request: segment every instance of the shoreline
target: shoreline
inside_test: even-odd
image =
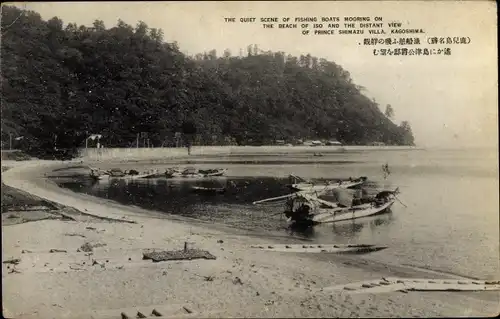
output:
[[[324,255],[320,258],[312,258],[306,254],[271,253],[248,249],[250,245],[261,244],[291,243],[292,239],[283,237],[271,239],[256,233],[189,219],[160,216],[151,211],[136,207],[128,207],[102,199],[60,188],[45,176],[55,169],[80,164],[80,161],[63,162],[41,161],[31,161],[5,171],[5,184],[59,204],[73,207],[84,213],[100,217],[132,221],[137,223],[114,223],[110,221],[79,222],[45,221],[3,227],[3,238],[8,240],[3,250],[4,260],[17,252],[18,257],[23,245],[34,251],[54,246],[65,248],[72,259],[82,258],[75,252],[78,245],[73,237],[61,239],[68,230],[79,231],[86,238],[107,242],[107,248],[97,249],[104,257],[130,267],[105,271],[106,276],[99,276],[101,281],[107,283],[108,290],[115,291],[122,276],[127,275],[139,286],[143,276],[137,273],[137,267],[152,277],[157,277],[161,266],[166,267],[194,286],[178,288],[178,282],[163,282],[168,287],[176,287],[174,296],[168,298],[179,301],[197,299],[198,316],[293,316],[396,316],[415,315],[415,310],[422,316],[444,316],[462,315],[474,308],[473,315],[488,314],[498,310],[499,293],[494,292],[484,293],[414,292],[410,294],[390,293],[373,295],[315,294],[311,301],[311,289],[386,276],[432,277],[431,272],[400,265],[377,264],[355,256],[335,256]],[[201,261],[162,263],[157,268],[147,264],[129,265],[119,257],[119,251],[128,251],[136,256],[142,248],[179,248],[184,241],[193,242],[195,246],[217,255],[217,261]],[[95,291],[83,298],[87,308],[102,309],[157,304],[151,296],[158,294],[165,295],[165,291],[159,291],[146,285],[135,302],[133,294],[127,297],[114,296]],[[72,289],[65,286],[88,286],[99,282],[83,283],[68,276],[60,288],[61,282],[53,276],[57,269],[51,272],[41,265],[32,265],[31,274],[9,274],[4,277],[6,291],[12,293],[22,276],[28,280],[37,273],[47,277],[47,284],[61,291]],[[225,279],[216,276],[219,285],[227,286],[227,291],[205,282],[202,289],[215,294],[219,300],[213,300],[206,295],[197,295],[197,288],[203,280],[195,276],[184,276],[195,270],[201,271],[205,268],[224,272]],[[61,310],[41,305],[43,289],[32,289],[26,292],[27,296],[20,296],[33,308],[62,317]],[[84,307],[68,301],[58,300],[62,307],[74,314],[82,312]],[[10,307],[12,315],[19,315],[22,305],[7,296],[11,304],[7,304],[4,296],[4,310]],[[432,305],[436,297],[447,306],[432,310]],[[235,285],[228,277],[234,277],[236,272],[245,284]],[[110,305],[98,305],[98,296],[109,299]],[[103,232],[88,231],[86,227],[99,228]],[[325,298],[331,303],[335,300],[335,306],[325,306]],[[468,310],[458,308],[465,303],[471,305]],[[438,278],[452,278],[452,275],[439,274]],[[373,307],[359,308],[360,304],[373,304]],[[34,237],[23,235],[34,231],[38,234]],[[36,236],[47,239],[45,241],[35,240]],[[259,287],[258,296],[254,290],[255,286]],[[283,295],[274,293],[282,290]],[[175,317],[181,314],[171,313]],[[266,305],[273,298],[273,303]],[[172,161],[183,161],[177,158]],[[86,271],[72,273],[81,274]]]
[[[271,146],[194,146],[191,150],[191,155],[188,154],[187,148],[104,148],[98,149],[94,148],[80,149],[79,153],[81,158],[90,161],[99,161],[122,160],[128,161],[141,160],[175,159],[199,157],[217,157],[246,155],[250,154],[254,155],[273,154],[281,154],[286,155],[312,153],[316,152],[333,153],[338,153],[364,151],[368,150],[377,151],[426,150],[423,148],[412,146],[310,146],[301,145],[293,146]]]

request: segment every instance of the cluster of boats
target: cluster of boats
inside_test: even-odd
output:
[[[287,217],[289,221],[298,224],[304,224],[311,225],[323,223],[331,223],[376,215],[388,212],[396,200],[400,189],[380,191],[373,196],[369,196],[361,189],[354,190],[352,188],[363,185],[367,180],[366,176],[344,181],[327,181],[323,184],[306,181],[298,177],[291,175],[290,178],[296,180],[288,186],[295,192],[290,194],[258,201],[253,204],[259,204],[267,202],[271,202],[284,201],[285,207],[283,214]],[[324,199],[320,197],[329,198]]]
[[[90,177],[97,180],[118,179],[135,179],[158,178],[164,177],[165,178],[206,178],[224,176],[226,172],[226,169],[213,169],[203,170],[192,167],[188,167],[184,169],[174,168],[169,168],[162,172],[156,169],[151,171],[141,173],[135,170],[123,170],[116,168],[109,170],[102,170],[94,168],[91,168]]]
[[[379,191],[371,197],[363,191],[362,185],[367,181],[367,177],[351,178],[347,180],[317,182],[309,181],[294,175],[290,175],[290,182],[288,186],[292,192],[286,195],[266,199],[254,202],[253,204],[259,204],[272,202],[277,203],[284,203],[285,208],[283,213],[291,223],[312,225],[322,223],[331,223],[371,216],[388,212],[397,199],[400,189]],[[141,173],[134,170],[123,171],[119,169],[112,169],[107,171],[91,168],[90,176],[96,180],[113,179],[135,179],[158,178],[202,179],[225,176],[227,169],[212,169],[204,170],[188,167],[183,169],[173,168],[166,169],[163,173],[157,170]],[[197,192],[218,194],[226,192],[226,187],[209,187],[193,186],[192,191]]]
[[[165,175],[168,178],[173,178],[177,177],[186,178],[197,178],[216,177],[220,177],[225,175],[227,169],[216,169],[198,170],[193,167],[188,167],[182,170],[177,168],[171,168],[166,170]]]

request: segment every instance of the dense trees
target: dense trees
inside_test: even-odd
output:
[[[2,20],[2,141],[8,141],[8,135],[23,136],[29,141],[26,145],[52,149],[56,140],[58,147],[72,147],[84,145],[85,138],[93,133],[102,134],[106,146],[126,147],[135,143],[137,133],[146,132],[153,145],[173,145],[175,132],[190,131],[195,143],[221,143],[232,139],[241,144],[252,143],[269,143],[276,139],[292,140],[298,138],[336,138],[345,143],[358,144],[380,141],[389,144],[413,144],[409,123],[399,126],[391,122],[379,109],[378,105],[363,95],[360,88],[353,83],[348,73],[333,62],[307,55],[294,57],[283,52],[264,52],[255,45],[250,45],[236,57],[226,49],[219,58],[215,50],[198,54],[192,57],[183,54],[176,43],[165,43],[162,29],[149,28],[146,23],[140,22],[134,27],[119,19],[115,27],[107,28],[102,21],[96,20],[90,28],[70,23],[64,27],[63,21],[56,17],[44,22],[38,13],[3,5]]]
[[[384,113],[387,118],[391,119],[394,115],[394,111],[391,105],[389,104],[387,104],[386,108],[385,113]]]

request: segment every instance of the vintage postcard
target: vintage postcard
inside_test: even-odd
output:
[[[500,313],[497,4],[492,1],[140,1],[132,2],[14,2],[1,4],[2,269],[3,315],[7,318],[76,318],[383,317],[495,316]]]

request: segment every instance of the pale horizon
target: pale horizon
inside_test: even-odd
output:
[[[459,148],[473,146],[497,147],[498,126],[496,4],[492,2],[422,2],[366,1],[360,2],[316,2],[313,7],[310,2],[173,2],[29,3],[9,3],[21,8],[37,11],[45,21],[57,15],[66,25],[71,22],[90,27],[95,19],[103,20],[107,28],[115,26],[119,18],[134,26],[141,19],[151,28],[162,28],[165,42],[178,42],[180,50],[191,55],[216,49],[219,57],[227,47],[237,57],[241,48],[246,55],[246,45],[257,44],[261,50],[282,51],[296,56],[309,53],[314,56],[334,61],[350,73],[354,83],[366,88],[363,93],[378,102],[383,113],[387,104],[391,104],[395,112],[393,122],[410,121],[417,147],[445,147]],[[317,16],[382,16],[385,22],[399,21],[411,28],[423,28],[427,34],[412,36],[461,37],[470,37],[472,43],[465,45],[451,45],[452,53],[448,56],[422,56],[388,57],[372,56],[373,47],[359,45],[367,35],[302,36],[299,29],[266,30],[259,24],[225,23],[224,17],[275,17]]]

